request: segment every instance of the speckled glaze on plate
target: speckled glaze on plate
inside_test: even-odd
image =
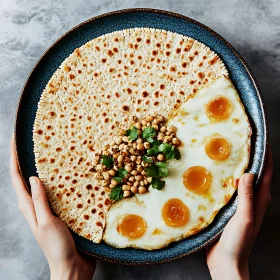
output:
[[[98,16],[80,24],[72,29],[55,42],[43,55],[35,66],[27,80],[21,95],[16,118],[15,131],[16,146],[21,175],[29,192],[30,188],[28,181],[29,176],[37,175],[36,171],[33,151],[32,130],[38,103],[42,92],[49,79],[62,62],[68,56],[78,47],[98,36],[118,30],[136,27],[147,27],[164,29],[191,37],[207,45],[221,57],[229,71],[230,77],[237,89],[244,104],[253,129],[251,159],[248,171],[256,174],[256,186],[260,180],[263,171],[267,147],[267,126],[265,110],[261,95],[253,75],[244,61],[232,46],[219,35],[204,25],[190,18],[177,14],[165,11],[150,9],[128,9],[113,12]],[[218,214],[212,223],[204,230],[197,234],[160,250],[150,251],[131,249],[119,249],[111,247],[103,243],[95,244],[90,241],[72,233],[77,246],[82,251],[107,261],[132,265],[145,265],[169,262],[200,250],[218,238],[224,227],[235,212],[237,200],[236,194],[230,201]]]

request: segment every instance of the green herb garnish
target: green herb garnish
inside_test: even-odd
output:
[[[111,156],[102,155],[102,159],[101,163],[107,167],[109,170],[113,165],[113,157]]]
[[[132,128],[127,130],[126,133],[127,136],[129,136],[128,139],[133,141],[133,140],[137,139],[138,135],[138,131],[136,127],[133,126]]]
[[[122,199],[123,199],[123,192],[122,187],[118,185],[119,186],[113,187],[109,196],[111,200],[118,201]]]
[[[162,190],[165,184],[165,181],[161,181],[160,179],[156,178],[152,178],[152,180],[151,184],[153,189]]]
[[[158,175],[159,173],[158,177],[167,177],[168,175],[168,169],[166,163],[162,162],[156,162],[156,166],[158,170]]]
[[[174,147],[167,143],[163,143],[159,146],[158,151],[164,153],[167,160],[177,159],[177,160],[181,158],[180,152],[179,149]]]
[[[142,136],[147,142],[151,143],[155,140],[153,138],[156,134],[155,128],[153,127],[146,127],[143,131]]]
[[[122,168],[118,170],[116,176],[112,178],[115,180],[115,181],[119,183],[122,182],[122,181],[128,173],[125,169]]]
[[[151,163],[153,162],[153,160],[145,155],[142,157],[142,158],[144,162]]]
[[[167,177],[168,175],[168,169],[166,163],[160,162],[156,162],[156,164],[154,165],[149,166],[145,168],[145,171],[148,177],[158,178]]]
[[[152,143],[151,144],[151,148],[147,150],[147,155],[150,156],[157,155],[159,152],[159,148],[162,143],[162,141],[157,140]]]

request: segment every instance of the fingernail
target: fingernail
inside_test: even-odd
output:
[[[247,185],[252,185],[253,183],[254,178],[254,174],[247,173],[243,178],[243,183]]]
[[[30,183],[32,188],[36,188],[38,185],[38,181],[36,177],[30,177],[29,180]]]

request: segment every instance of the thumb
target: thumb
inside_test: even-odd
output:
[[[52,216],[52,215],[48,202],[46,194],[44,187],[42,183],[38,178],[34,176],[35,177],[30,177],[30,181],[32,194],[32,198],[34,205],[35,210],[38,224],[45,224]]]
[[[253,219],[253,187],[254,175],[249,173],[247,173],[242,176],[239,181],[238,188],[238,202],[237,211],[236,213],[242,220],[247,219],[250,221],[254,220]]]

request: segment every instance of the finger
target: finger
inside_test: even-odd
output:
[[[34,176],[29,178],[31,186],[32,194],[32,198],[34,205],[37,219],[38,225],[46,224],[53,216],[50,209],[44,187],[42,183],[38,178]]]
[[[271,194],[270,189],[273,171],[273,163],[271,149],[269,145],[268,150],[268,155],[262,180],[254,202],[254,210],[255,224],[256,232],[258,232],[262,223],[265,213],[271,200]]]
[[[251,222],[254,220],[253,213],[253,185],[254,175],[252,174],[247,173],[242,176],[239,181],[238,190],[238,203],[237,210],[236,214],[245,222]]]
[[[17,159],[16,156],[14,139],[14,135],[13,135],[11,140],[10,157],[10,173],[12,181],[12,184],[17,196],[18,200],[18,204],[19,208],[23,214],[28,223],[32,230],[37,225],[36,216],[32,199],[26,189],[21,177],[18,167]]]

